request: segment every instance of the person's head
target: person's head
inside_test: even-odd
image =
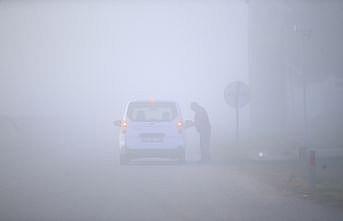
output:
[[[193,111],[197,111],[199,107],[199,104],[195,102],[192,102],[191,104],[191,108]]]

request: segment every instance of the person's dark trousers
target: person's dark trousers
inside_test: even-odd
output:
[[[200,133],[200,143],[201,157],[201,161],[205,162],[210,160],[210,141],[211,133],[209,131],[205,131]]]

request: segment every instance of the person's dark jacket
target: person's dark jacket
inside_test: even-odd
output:
[[[211,129],[211,127],[208,115],[206,111],[203,107],[199,106],[198,106],[196,111],[195,112],[194,121],[194,125],[198,132],[201,133],[210,133]]]

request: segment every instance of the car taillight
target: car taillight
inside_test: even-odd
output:
[[[122,121],[121,124],[121,128],[126,129],[128,128],[128,124],[127,121]]]
[[[124,120],[121,122],[121,129],[122,133],[126,133],[128,128],[128,122]]]
[[[183,121],[181,120],[177,122],[177,128],[179,132],[181,132],[184,126]]]

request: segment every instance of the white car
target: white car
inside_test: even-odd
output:
[[[128,164],[132,159],[143,158],[171,158],[179,160],[181,162],[185,161],[185,150],[184,123],[178,103],[167,101],[134,101],[127,104],[124,114],[123,119],[119,121],[115,121],[115,124],[120,127],[119,134],[120,158],[120,164]]]

